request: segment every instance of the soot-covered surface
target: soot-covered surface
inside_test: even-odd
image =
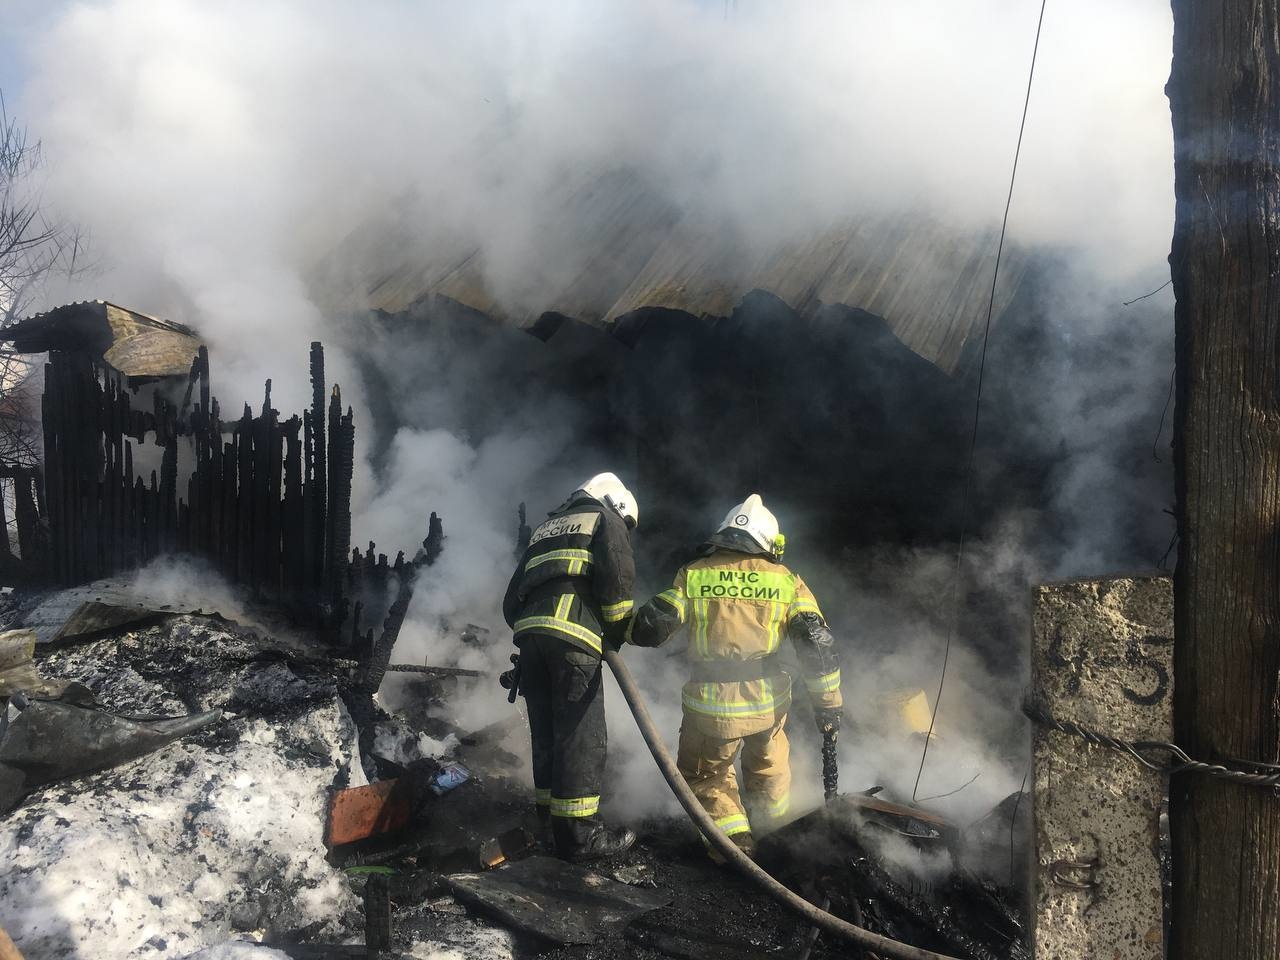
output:
[[[877,317],[862,311],[833,307],[802,318],[770,295],[755,293],[730,318],[706,323],[673,312],[653,311],[629,319],[617,336],[568,320],[556,326],[546,342],[463,309],[439,303],[384,317],[375,335],[359,346],[366,369],[376,448],[384,450],[398,427],[441,428],[476,440],[516,429],[566,442],[573,458],[614,463],[643,497],[646,517],[641,557],[664,569],[681,557],[708,522],[706,507],[757,489],[779,512],[797,519],[796,540],[828,558],[853,545],[881,542],[931,542],[953,533],[956,505],[941,493],[953,485],[963,453],[964,386],[906,348]]]
[[[54,783],[31,794],[0,822],[0,923],[29,958],[182,958],[202,947],[250,934],[287,939],[338,938],[359,927],[358,905],[343,875],[325,861],[320,826],[329,787],[363,776],[354,754],[355,732],[330,674],[284,659],[281,648],[265,638],[213,618],[178,616],[162,624],[37,655],[44,675],[84,683],[109,712],[137,716],[178,715],[203,709],[223,709],[223,720],[148,755],[100,773]]]

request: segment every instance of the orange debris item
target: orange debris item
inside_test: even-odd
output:
[[[412,787],[406,778],[380,781],[363,786],[336,791],[331,798],[326,826],[325,841],[329,848],[404,828],[412,817]]]

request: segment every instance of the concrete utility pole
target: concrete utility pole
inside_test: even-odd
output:
[[[1170,261],[1176,301],[1177,408],[1175,427],[1179,557],[1175,580],[1175,727],[1178,743],[1198,759],[1232,758],[1274,764],[1280,762],[1280,125],[1280,9],[1274,0],[1171,0],[1175,28],[1172,72],[1168,86],[1175,143],[1176,220]],[[1171,804],[1174,857],[1173,960],[1276,960],[1280,954],[1280,799],[1270,791],[1194,774],[1173,778]]]

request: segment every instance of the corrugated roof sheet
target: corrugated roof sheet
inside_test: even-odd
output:
[[[695,316],[727,317],[751,290],[766,290],[803,314],[828,303],[860,308],[880,316],[906,345],[947,372],[954,372],[966,343],[984,321],[997,240],[994,229],[965,233],[935,220],[873,218],[847,223],[799,241],[791,240],[760,248],[741,243],[730,230],[679,212],[633,175],[617,170],[567,189],[559,214],[546,225],[547,245],[554,246],[558,237],[573,237],[568,268],[562,262],[529,280],[532,300],[511,309],[511,292],[501,299],[486,281],[482,250],[445,262],[407,261],[383,273],[369,293],[369,306],[395,313],[424,298],[443,296],[496,318],[528,326],[544,313],[558,313],[586,323],[611,326],[626,315],[647,308],[666,308]],[[1026,272],[1027,256],[1007,244],[994,311],[997,317],[1006,309]]]
[[[186,375],[202,343],[195,331],[183,325],[151,316],[105,301],[97,300],[68,304],[27,318],[0,331],[0,341],[11,341],[17,353],[40,353],[52,350],[85,351],[99,356],[126,376],[149,378]]]

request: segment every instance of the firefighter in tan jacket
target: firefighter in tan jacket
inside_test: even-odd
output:
[[[730,512],[697,559],[680,569],[671,588],[651,599],[634,617],[629,639],[639,646],[659,646],[682,626],[689,630],[691,675],[683,690],[683,720],[679,737],[678,766],[686,781],[716,824],[746,852],[753,852],[752,826],[765,831],[786,815],[789,806],[790,776],[788,740],[783,728],[791,702],[791,679],[780,667],[777,654],[785,633],[795,645],[821,732],[839,727],[841,705],[839,663],[833,639],[816,601],[804,582],[779,561],[784,541],[775,518],[756,493]],[[746,808],[738,791],[734,762],[741,749]]]

